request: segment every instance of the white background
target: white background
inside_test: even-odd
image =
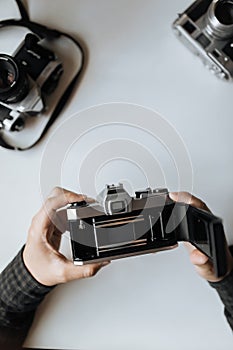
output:
[[[177,15],[191,3],[185,0],[164,1],[160,0],[67,0],[29,0],[28,7],[32,19],[76,35],[85,42],[89,52],[89,62],[81,83],[61,115],[43,141],[33,149],[24,153],[1,150],[0,195],[1,269],[8,263],[25,241],[30,220],[40,206],[42,201],[39,178],[41,157],[47,141],[58,125],[76,112],[93,105],[110,102],[126,102],[139,104],[156,110],[173,125],[184,141],[191,157],[194,174],[194,193],[204,199],[212,210],[224,219],[225,227],[229,242],[233,243],[232,232],[232,200],[233,196],[232,173],[233,169],[232,106],[233,84],[219,81],[206,70],[199,61],[180,44],[172,33],[171,24]],[[215,292],[195,274],[184,249],[181,247],[171,252],[118,261],[113,263],[93,279],[74,282],[56,288],[46,299],[39,309],[32,329],[26,342],[26,346],[96,350],[101,349],[180,349],[218,350],[232,348],[232,333],[224,318],[222,306]],[[17,15],[16,6],[8,0],[0,0],[0,13],[3,18]],[[167,186],[174,191],[173,185]]]

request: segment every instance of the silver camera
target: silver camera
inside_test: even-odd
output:
[[[200,57],[207,68],[219,78],[229,81],[233,79],[233,0],[197,0],[177,18],[173,24],[173,29],[182,42],[195,54]]]
[[[43,111],[46,107],[46,102],[47,96],[53,92],[57,85],[63,70],[62,64],[51,50],[43,46],[43,41],[36,34],[27,34],[24,40],[12,56],[5,54],[0,54],[0,128],[9,131],[19,131],[23,129],[24,125],[24,121],[26,117],[36,115]]]
[[[189,241],[213,261],[216,275],[223,276],[227,269],[225,248],[226,242],[221,219],[208,212],[195,208],[184,203],[176,203],[171,200],[167,189],[162,188],[153,190],[149,188],[135,192],[135,196],[131,197],[124,188],[122,184],[117,185],[107,185],[97,198],[95,203],[89,204],[84,201],[71,204],[67,208],[67,216],[69,224],[74,264],[81,265],[149,253],[176,248],[179,241]]]

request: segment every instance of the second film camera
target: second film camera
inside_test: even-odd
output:
[[[173,24],[173,28],[180,39],[193,53],[200,57],[207,68],[219,78],[228,81],[233,79],[233,0],[197,0],[187,9],[183,12]]]
[[[147,189],[135,192],[135,197],[131,197],[126,191],[122,184],[116,185],[107,185],[97,198],[96,203],[88,204],[84,201],[71,204],[67,209],[67,215],[69,223],[74,264],[79,265],[110,260],[176,248],[179,241],[189,241],[212,260],[216,276],[224,276],[227,271],[226,252],[225,248],[226,242],[224,231],[221,219],[207,212],[183,203],[176,203],[171,200],[166,189]]]
[[[29,116],[34,116],[42,112],[46,107],[46,97],[52,93],[55,89],[63,72],[63,68],[62,64],[57,58],[54,52],[43,46],[43,41],[36,34],[27,34],[24,40],[12,56],[4,54],[0,54],[0,128],[9,131],[18,131],[23,130],[25,118]]]

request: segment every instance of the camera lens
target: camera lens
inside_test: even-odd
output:
[[[15,103],[20,101],[27,95],[29,88],[29,84],[28,79],[22,68],[20,68],[14,59],[10,56],[4,54],[0,54],[0,101],[5,102],[11,103]]]
[[[17,73],[14,66],[9,62],[9,61],[2,59],[0,61],[0,92],[5,91],[10,89],[15,82],[16,74]]]
[[[206,19],[206,30],[208,34],[216,39],[221,40],[232,38],[233,34],[233,0],[213,0],[207,12]]]
[[[227,0],[225,1],[221,1],[216,5],[215,12],[216,17],[220,23],[224,24],[225,25],[232,25],[233,23],[233,1]]]

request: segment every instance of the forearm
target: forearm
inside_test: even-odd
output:
[[[34,316],[36,309],[46,295],[52,288],[44,286],[37,282],[28,271],[25,266],[22,257],[22,249],[10,264],[5,269],[0,275],[0,349],[9,350],[16,350],[21,346],[33,321]]]
[[[210,282],[210,284],[218,293],[225,307],[225,315],[231,328],[232,328],[233,331],[233,269],[230,274],[226,277],[222,281],[213,283]]]

